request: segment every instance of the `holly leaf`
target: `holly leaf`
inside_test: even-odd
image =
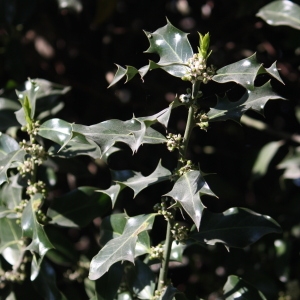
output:
[[[239,277],[234,275],[230,275],[227,280],[223,288],[224,292],[222,299],[229,300],[247,300],[251,299],[256,300],[266,300],[265,296],[258,290],[253,286]]]
[[[42,258],[46,253],[49,250],[53,248],[53,246],[49,240],[44,230],[42,225],[38,221],[36,215],[36,211],[40,204],[43,198],[42,194],[35,194],[29,201],[26,206],[23,212],[21,220],[21,227],[23,231],[23,236],[32,239],[31,243],[27,247],[26,249],[36,253]]]
[[[187,63],[187,60],[193,56],[193,51],[191,46],[187,38],[188,34],[183,32],[172,25],[167,18],[167,23],[165,26],[158,29],[154,33],[145,32],[149,41],[150,47],[144,52],[149,53],[157,53],[160,57],[158,64],[165,64],[176,63],[175,65],[162,67],[165,71],[174,76],[178,77],[182,77],[186,73],[187,67],[181,64]]]
[[[284,0],[282,1],[274,1],[268,4],[260,9],[256,16],[261,18],[265,21],[270,25],[275,26],[284,25],[292,27],[296,29],[300,30],[300,6],[290,1]]]
[[[224,98],[219,98],[216,106],[210,110],[207,114],[210,122],[220,121],[224,121],[230,119],[239,122],[241,117],[247,110],[251,109],[263,115],[264,107],[268,100],[279,99],[285,100],[280,96],[273,91],[269,81],[261,87],[255,87],[255,89],[251,91],[248,89],[238,102],[230,102],[226,95]]]
[[[118,65],[117,64],[118,69],[113,80],[109,86],[110,87],[116,83],[124,77],[126,77],[126,82],[130,81],[138,72],[142,79],[149,71],[160,68],[172,75],[176,77],[181,77],[185,75],[187,71],[187,67],[186,63],[189,58],[193,56],[193,51],[187,37],[188,34],[178,29],[171,24],[167,18],[167,23],[165,26],[158,29],[152,33],[144,31],[150,43],[149,47],[144,53],[155,53],[159,55],[160,59],[158,63],[157,63],[149,59],[149,64],[139,69],[131,66],[126,66],[126,69]]]
[[[107,242],[111,240],[121,236],[125,228],[128,217],[124,214],[114,214],[104,218],[101,224],[101,228],[100,245],[104,246]],[[150,252],[150,240],[149,235],[147,231],[143,231],[138,235],[138,239],[136,243],[135,250],[135,257],[145,254]]]
[[[33,284],[36,288],[36,289],[39,293],[45,299],[47,299],[67,300],[67,299],[59,290],[56,283],[56,274],[54,268],[45,260],[42,261],[40,268],[39,273],[35,280],[34,279]]]
[[[192,219],[198,229],[199,229],[202,213],[205,207],[202,202],[200,197],[202,193],[203,194],[214,195],[208,186],[206,182],[199,171],[193,170],[195,171],[190,171],[181,176],[175,183],[171,191],[164,196],[172,197],[175,201],[180,203],[182,207]]]
[[[146,215],[141,215],[134,217],[128,219],[123,232],[122,235],[109,241],[91,261],[89,276],[90,280],[95,280],[99,278],[108,271],[111,265],[118,261],[126,260],[134,263],[135,253],[135,248],[138,237],[138,235],[144,231],[151,229],[156,214],[150,214]]]
[[[111,207],[110,202],[106,194],[96,192],[97,188],[85,186],[87,187],[80,187],[60,197],[55,198],[47,212],[47,216],[51,218],[50,223],[68,227],[83,227],[89,224],[93,219],[106,213]]]
[[[156,168],[153,173],[152,173],[148,176],[144,176],[139,172],[134,172],[136,171],[129,172],[133,175],[132,176],[122,181],[115,181],[118,183],[122,185],[124,185],[131,188],[134,192],[134,198],[140,192],[147,187],[156,183],[158,183],[170,179],[171,173],[168,169],[164,168],[161,164],[160,160]]]
[[[109,120],[95,125],[89,126],[78,125],[74,124],[73,127],[73,131],[79,133],[83,135],[89,140],[94,141],[101,149],[103,156],[115,143],[120,142],[126,143],[131,148],[133,152],[136,152],[141,144],[144,143],[156,144],[163,143],[166,141],[165,137],[155,130],[150,127],[146,127],[145,123],[134,118],[128,121],[114,120]]]
[[[127,275],[130,287],[137,296],[138,299],[143,299],[147,300],[152,298],[155,288],[155,276],[154,274],[149,267],[145,263],[140,260],[136,260],[134,268],[130,269]]]
[[[204,211],[199,231],[191,234],[190,237],[193,240],[212,245],[217,243],[221,243],[228,247],[243,248],[255,242],[263,236],[269,233],[281,233],[281,229],[278,223],[268,216],[262,215],[245,208],[236,208],[231,208],[222,213],[213,213],[207,210]]]
[[[26,152],[22,149],[18,149],[20,150],[13,151],[9,153],[1,160],[0,161],[0,186],[3,182],[7,182],[8,181],[7,170],[11,168],[16,168],[20,164],[24,162],[24,157],[26,154]]]
[[[254,80],[258,74],[268,73],[269,74],[278,80],[283,83],[281,79],[277,69],[275,63],[269,68],[265,69],[262,64],[258,63],[255,52],[253,55],[249,57],[229,65],[223,67],[217,71],[216,75],[214,75],[212,79],[216,82],[221,83],[232,82],[236,82],[244,87],[248,90],[254,90]]]
[[[21,244],[22,238],[22,231],[19,225],[17,224],[15,219],[5,218],[0,218],[0,252],[6,261],[12,265],[14,265],[20,262],[20,258],[22,257],[22,253],[25,251],[25,247]]]
[[[15,213],[14,208],[19,205],[22,199],[22,193],[23,189],[22,186],[18,186],[13,182],[18,180],[19,175],[15,175],[15,176],[9,178],[9,183],[4,184],[0,191],[0,197],[2,206],[3,205],[9,210],[10,210]]]
[[[113,183],[108,189],[104,190],[96,190],[96,192],[104,193],[105,194],[110,197],[112,204],[112,208],[114,208],[114,206],[117,200],[118,196],[120,192],[125,186],[118,183]]]
[[[16,140],[12,138],[8,135],[1,132],[0,133],[0,160],[4,159],[7,155],[7,154],[20,149],[19,145]]]

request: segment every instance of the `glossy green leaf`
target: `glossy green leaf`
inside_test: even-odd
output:
[[[199,171],[189,171],[183,175],[176,181],[172,190],[164,196],[171,196],[175,201],[180,203],[182,207],[192,219],[198,229],[199,229],[202,213],[204,206],[200,198],[201,194],[206,194],[213,195],[213,194]]]
[[[115,299],[118,300],[133,300],[132,296],[130,292],[122,292],[116,296],[118,297],[114,299],[115,300]]]
[[[261,18],[265,21],[270,25],[274,26],[285,25],[295,28],[299,30],[300,28],[300,6],[295,3],[291,1],[285,0],[280,1],[274,1],[261,8],[256,15]]]
[[[125,76],[126,76],[126,81],[125,83],[132,79],[138,72],[139,71],[135,68],[131,66],[126,66],[126,69],[117,64],[116,63],[117,69],[113,80],[108,87],[108,88],[115,84],[119,81]]]
[[[100,245],[104,246],[108,242],[111,240],[121,236],[123,232],[127,222],[128,217],[124,214],[113,214],[104,218],[101,224],[101,228]],[[135,247],[135,257],[145,254],[150,252],[150,240],[149,235],[147,231],[144,231],[139,234]]]
[[[0,97],[0,111],[4,110],[5,111],[15,111],[20,109],[21,107],[20,103],[17,102],[11,99],[5,98]]]
[[[93,187],[80,187],[60,197],[54,199],[50,207],[47,212],[47,216],[52,219],[50,223],[68,227],[83,227],[89,224],[93,219],[106,213],[111,208],[111,204],[108,196],[102,193],[96,191],[97,189]]]
[[[93,280],[100,278],[103,274],[107,272],[111,265],[118,261],[128,260],[134,264],[135,250],[136,243],[138,239],[138,235],[142,232],[151,229],[156,214],[150,214],[148,215],[141,215],[134,217],[129,218],[126,223],[124,230],[121,236],[118,237],[109,241],[91,261],[89,277],[92,281]]]
[[[161,67],[170,74],[177,77],[182,77],[186,72],[186,67],[180,64],[188,62],[186,61],[193,56],[193,51],[191,46],[187,38],[187,34],[176,28],[167,20],[167,25],[158,29],[154,33],[145,32],[151,46],[147,49],[146,53],[157,53],[160,58],[158,64],[180,63],[177,65]]]
[[[270,68],[266,69],[257,61],[256,54],[249,57],[234,63],[221,68],[217,71],[216,75],[213,76],[213,80],[218,83],[235,82],[243,86],[248,90],[254,90],[254,80],[258,74],[267,73],[274,77],[281,82],[282,82],[279,74],[275,64],[273,64]]]
[[[17,224],[15,219],[1,218],[0,221],[0,252],[7,262],[9,262],[12,266],[19,262],[20,258],[25,250],[25,248],[22,244],[22,231],[20,225]]]
[[[252,169],[252,179],[257,179],[263,176],[267,173],[268,168],[271,161],[274,157],[278,150],[283,144],[283,142],[281,141],[274,141],[264,145],[258,154],[254,165]]]
[[[116,182],[131,188],[134,192],[134,198],[140,192],[147,187],[156,183],[168,180],[170,179],[171,173],[168,169],[164,168],[161,164],[160,160],[154,172],[147,176],[144,176],[139,172],[132,171],[132,176],[124,181],[116,181]]]
[[[103,193],[110,197],[112,204],[112,208],[114,208],[114,206],[117,200],[119,194],[121,190],[125,187],[118,183],[113,183],[108,189],[104,190],[97,190],[97,192]]]
[[[127,121],[114,120],[110,120],[97,124],[90,126],[86,126],[74,124],[73,127],[73,131],[80,134],[84,136],[89,140],[93,141],[100,146],[103,155],[107,151],[117,142],[122,142],[127,144],[131,148],[133,152],[137,151],[137,150],[142,143],[146,143],[155,144],[164,143],[166,140],[164,136],[155,130],[150,127],[147,128],[144,122],[141,122],[134,118]]]
[[[16,140],[12,138],[8,135],[0,132],[0,160],[4,159],[8,153],[19,150],[20,149],[19,145]]]
[[[114,300],[118,290],[123,276],[123,265],[119,262],[120,263],[116,263],[110,267],[107,273],[106,273],[100,278],[95,281],[95,286],[96,300]]]
[[[133,78],[138,72],[142,79],[149,71],[160,68],[172,75],[176,77],[181,77],[186,74],[187,68],[186,63],[189,58],[193,56],[193,51],[187,37],[187,33],[183,32],[175,27],[167,19],[167,25],[158,29],[152,33],[144,31],[150,43],[149,48],[144,52],[149,53],[155,53],[159,55],[160,59],[158,63],[157,63],[149,59],[149,64],[139,69],[131,66],[126,66],[126,69],[118,65],[117,64],[118,69],[113,80],[109,86],[110,87],[126,76],[126,82]]]
[[[15,168],[21,163],[23,163],[25,154],[26,154],[24,150],[22,149],[20,149],[9,153],[1,160],[0,161],[0,186],[3,182],[7,182],[8,181],[7,170],[11,168]]]
[[[44,299],[67,300],[67,299],[59,290],[56,284],[56,274],[54,269],[48,261],[44,259],[42,263],[41,264],[39,273],[35,280],[34,279],[33,284],[36,288],[36,289],[39,293]]]
[[[281,229],[278,223],[268,216],[259,214],[245,208],[239,208],[235,207],[227,210],[222,213],[213,213],[207,210],[204,211],[199,232],[192,233],[189,237],[193,240],[212,245],[217,243],[221,243],[229,247],[243,248],[255,242],[263,236],[270,233],[281,233]]]
[[[171,249],[170,260],[173,261],[182,262],[183,254],[183,252],[187,246],[187,245],[180,243],[175,242],[177,241],[173,241]]]
[[[72,137],[72,125],[69,123],[60,119],[54,118],[56,119],[51,119],[47,121],[42,124],[41,125],[38,132],[39,135],[47,139],[49,139],[62,146],[67,144],[71,139]]]
[[[265,296],[263,294],[250,284],[239,277],[234,275],[230,275],[227,280],[223,288],[224,292],[222,299],[227,300],[257,300],[261,299],[262,300],[266,300]]]
[[[255,87],[254,91],[247,90],[241,99],[235,102],[230,102],[226,95],[224,98],[219,98],[216,106],[210,110],[207,114],[210,122],[220,121],[224,121],[230,119],[239,122],[241,117],[245,111],[251,109],[263,114],[264,107],[268,100],[279,99],[284,99],[273,91],[269,81],[261,87]]]
[[[135,266],[131,270],[130,286],[135,294],[136,294],[138,299],[147,299],[145,300],[151,299],[154,293],[155,287],[155,276],[154,274],[148,266],[140,260],[136,260],[135,262]]]
[[[16,176],[9,178],[9,183],[4,184],[1,190],[0,191],[0,200],[1,204],[5,206],[8,210],[14,210],[15,207],[18,206],[22,199],[22,194],[23,188],[17,185],[12,181],[17,180],[18,176],[17,174]]]
[[[36,214],[36,209],[42,201],[43,196],[40,194],[35,194],[29,201],[24,210],[22,216],[21,221],[21,225],[23,232],[23,237],[27,237],[32,239],[31,243],[28,245],[26,249],[34,252],[42,258],[46,253],[49,250],[53,247],[46,234],[42,225],[37,221]]]

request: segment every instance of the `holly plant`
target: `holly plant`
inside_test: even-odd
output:
[[[262,114],[267,101],[282,98],[272,90],[271,81],[257,87],[255,79],[261,74],[282,82],[275,63],[266,69],[254,55],[218,69],[210,63],[210,33],[199,34],[198,52],[194,53],[187,34],[176,28],[167,19],[167,24],[153,33],[145,32],[150,44],[146,53],[156,53],[159,57],[158,63],[150,60],[148,65],[138,69],[132,66],[123,67],[119,65],[110,87],[125,77],[127,82],[137,75],[144,79],[148,72],[161,68],[178,81],[182,80],[189,83],[186,93],[176,96],[168,107],[151,116],[135,117],[125,121],[113,119],[89,126],[69,122],[52,116],[59,105],[59,95],[66,93],[69,89],[41,80],[27,80],[24,91],[17,91],[19,102],[7,99],[7,111],[17,113],[9,115],[9,125],[1,127],[10,134],[2,133],[0,137],[0,181],[1,185],[0,222],[0,252],[2,256],[1,279],[2,290],[14,300],[18,292],[17,282],[32,282],[44,299],[67,299],[56,285],[55,272],[57,266],[68,266],[73,271],[67,274],[67,278],[84,281],[89,299],[159,299],[164,300],[187,299],[183,292],[174,287],[168,270],[171,261],[181,262],[183,251],[193,245],[209,245],[222,244],[227,248],[245,248],[267,234],[281,232],[280,225],[270,217],[241,207],[232,207],[220,213],[211,212],[202,202],[203,196],[218,197],[206,182],[207,175],[187,156],[192,130],[209,131],[211,123],[232,120],[238,123],[246,111],[253,110]],[[155,169],[146,177],[138,170],[111,170],[112,178],[111,185],[106,189],[88,186],[82,186],[60,196],[50,195],[56,181],[55,170],[64,161],[71,161],[64,166],[71,169],[74,157],[85,155],[97,160],[101,159],[109,167],[122,143],[130,147],[134,157],[142,144],[165,145],[172,158],[176,152],[177,167],[173,170],[166,169],[163,158],[159,160]],[[122,190],[130,187],[134,197],[149,186],[168,181],[171,189],[157,199],[152,212],[133,216],[123,211],[111,214]],[[84,228],[97,217],[102,217],[98,252],[90,262],[84,255],[80,257],[63,234],[66,228]],[[223,289],[222,299],[266,299],[262,293],[238,276],[230,274]],[[227,95],[219,95],[216,104],[212,107],[204,103],[202,88],[212,82],[222,84],[232,82],[242,87],[243,95],[234,103]],[[172,113],[179,107],[187,109],[187,116],[184,134],[169,132],[168,125]],[[153,245],[149,235],[155,235],[155,224],[158,220],[166,222],[165,240]],[[153,271],[153,264],[160,264],[158,272]],[[157,123],[164,129],[157,131]]]

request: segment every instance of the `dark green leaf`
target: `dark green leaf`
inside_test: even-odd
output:
[[[158,29],[154,33],[145,32],[151,46],[147,49],[146,53],[157,53],[160,57],[158,64],[163,64],[178,63],[178,65],[163,67],[162,68],[170,74],[177,77],[181,77],[186,74],[187,67],[181,64],[188,62],[186,61],[193,56],[193,51],[191,46],[187,38],[187,34],[176,28],[167,20],[167,25]]]
[[[200,198],[200,194],[207,194],[211,195],[213,194],[199,171],[189,171],[183,175],[176,181],[172,190],[165,195],[172,197],[175,201],[180,203],[182,207],[188,214],[192,219],[198,229],[199,229],[202,213],[204,206]]]
[[[21,163],[23,163],[25,154],[26,154],[24,150],[22,149],[20,149],[9,153],[1,160],[0,161],[0,185],[4,182],[8,182],[7,171],[9,168],[15,168]]]
[[[103,246],[109,241],[118,237],[122,235],[128,218],[125,214],[113,214],[103,219],[101,225],[101,229],[100,244]],[[150,252],[150,240],[149,235],[147,231],[143,231],[138,235],[138,239],[136,243],[135,250],[135,255],[136,257]]]
[[[95,284],[96,300],[114,300],[120,285],[122,279],[123,273],[123,265],[119,262],[113,265],[109,268],[108,272],[103,275],[102,277],[95,281]]]
[[[274,1],[268,4],[260,9],[256,16],[260,17],[264,20],[270,25],[275,26],[282,25],[286,25],[295,28],[299,30],[300,28],[300,6],[296,4],[291,1],[285,0],[280,1]]]
[[[266,299],[263,294],[250,284],[239,277],[234,275],[230,275],[227,280],[223,289],[224,290],[224,294],[222,298],[222,299],[227,300],[257,300],[261,299],[262,300],[266,300]]]
[[[44,229],[48,237],[54,248],[49,250],[46,254],[47,259],[48,258],[56,264],[64,266],[70,266],[74,265],[78,262],[80,253],[76,250],[72,241],[67,237],[65,232],[61,228],[54,226],[46,225]]]
[[[1,218],[0,221],[0,252],[7,262],[9,262],[12,266],[19,262],[20,258],[25,250],[25,248],[22,244],[22,231],[20,225],[17,224],[15,219]]]
[[[132,171],[132,176],[123,181],[116,181],[116,182],[129,187],[134,190],[134,197],[141,191],[147,187],[156,183],[164,181],[170,179],[171,173],[168,169],[164,168],[161,164],[160,160],[156,168],[153,173],[152,173],[148,176],[144,176],[139,172]]]
[[[178,289],[177,289],[171,285],[168,285],[166,289],[162,295],[159,300],[174,300],[177,295],[178,295],[182,296],[179,298],[182,300],[187,300],[187,299],[183,294],[182,292],[178,291]]]
[[[130,287],[132,287],[133,292],[137,295],[138,299],[145,299],[147,300],[152,298],[155,288],[155,276],[154,274],[148,266],[140,260],[136,260],[134,268],[131,270],[132,272],[130,280]]]
[[[183,252],[187,246],[181,243],[177,243],[176,241],[173,241],[171,250],[170,259],[170,260],[179,262],[183,262],[182,261]]]
[[[92,280],[98,279],[107,272],[111,265],[119,261],[127,260],[133,263],[135,255],[135,247],[138,239],[138,235],[142,232],[146,230],[150,230],[152,226],[156,214],[151,214],[147,215],[141,215],[134,217],[128,219],[123,232],[122,235],[116,238],[109,241],[91,261],[89,277]]]
[[[190,238],[194,240],[213,245],[216,243],[222,243],[226,246],[230,247],[243,248],[255,242],[263,236],[270,233],[281,233],[281,229],[277,222],[272,219],[271,217],[259,214],[245,208],[238,208],[231,208],[222,213],[213,213],[207,210],[204,211],[199,232],[196,232],[190,235]]]
[[[111,208],[111,204],[108,196],[102,193],[96,191],[97,189],[93,187],[79,187],[79,188],[68,193],[60,197],[54,199],[50,207],[47,212],[47,216],[51,218],[51,223],[56,224],[63,226],[70,227],[83,227],[90,223],[93,219],[104,214]]]
[[[119,81],[125,76],[126,76],[126,81],[125,83],[132,79],[138,72],[139,71],[135,68],[131,66],[126,66],[126,69],[117,64],[116,63],[117,68],[118,68],[116,72],[113,80],[108,87],[108,88],[115,84]]]
[[[56,284],[56,276],[54,268],[44,259],[42,263],[41,264],[39,273],[37,277],[33,282],[33,284],[39,293],[44,299],[63,300],[67,300],[67,299],[59,290]]]
[[[208,112],[207,115],[209,117],[209,121],[213,122],[218,121],[224,121],[230,119],[239,122],[241,117],[247,110],[251,109],[263,114],[264,106],[268,100],[279,99],[284,99],[273,91],[269,81],[261,87],[257,87],[252,91],[248,90],[242,97],[239,101],[235,102],[230,102],[226,95],[224,98],[219,98],[217,105]]]
[[[118,196],[120,192],[125,186],[120,185],[122,184],[114,183],[108,189],[104,190],[97,190],[97,192],[100,192],[105,194],[109,196],[112,202],[112,208],[113,208],[116,202]]]
[[[15,185],[15,184],[10,181],[17,180],[18,175],[16,175],[14,179],[12,176],[9,180],[10,182],[3,185],[2,189],[0,191],[0,200],[1,204],[5,206],[6,208],[10,210],[14,210],[15,207],[19,205],[22,199],[22,192],[23,188],[20,186]]]
[[[218,70],[216,75],[213,76],[213,80],[219,83],[235,82],[243,86],[248,90],[254,90],[254,80],[258,74],[267,73],[274,77],[281,82],[282,82],[275,64],[273,64],[270,68],[266,69],[257,61],[256,54],[249,57],[234,63],[226,66]]]
[[[22,216],[21,221],[21,225],[23,232],[23,236],[28,237],[32,239],[31,243],[28,245],[26,249],[32,251],[41,256],[41,258],[45,255],[47,251],[54,247],[49,240],[44,230],[42,225],[37,221],[36,215],[36,211],[40,204],[43,198],[42,194],[35,194],[29,201],[24,210]]]

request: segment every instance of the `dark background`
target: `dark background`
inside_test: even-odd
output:
[[[276,59],[285,85],[272,81],[274,90],[289,101],[270,101],[265,107],[265,118],[250,111],[248,115],[266,123],[277,132],[299,133],[299,125],[295,113],[299,103],[300,32],[287,26],[271,27],[255,15],[259,9],[272,1],[254,0],[235,1],[231,0],[206,1],[160,0],[85,0],[81,1],[9,0],[0,0],[0,88],[11,88],[23,83],[28,78],[41,78],[72,87],[71,92],[64,96],[65,107],[57,116],[70,122],[89,125],[112,119],[128,120],[133,116],[145,116],[153,114],[165,108],[176,95],[184,92],[188,85],[177,78],[172,77],[160,70],[150,72],[143,83],[138,77],[126,84],[119,83],[111,88],[106,89],[116,69],[114,63],[139,67],[147,64],[149,59],[158,60],[157,56],[142,53],[148,48],[148,42],[143,30],[151,32],[165,25],[167,17],[174,26],[186,32],[190,32],[189,39],[195,50],[198,44],[198,31],[203,33],[209,32],[211,36],[211,62],[218,68],[244,58],[256,52],[259,60],[268,68]],[[272,161],[265,177],[252,181],[251,170],[259,151],[264,144],[281,138],[229,121],[212,124],[208,132],[194,130],[188,155],[196,163],[200,163],[201,171],[214,174],[207,177],[208,183],[220,199],[204,198],[203,202],[211,211],[220,212],[232,206],[242,206],[273,217],[283,228],[283,236],[268,236],[245,250],[232,249],[229,254],[223,247],[189,248],[185,251],[188,262],[185,266],[171,269],[175,285],[193,299],[194,294],[216,300],[217,295],[214,291],[220,292],[228,274],[240,275],[261,289],[269,299],[277,299],[280,292],[290,295],[299,287],[299,236],[291,234],[293,228],[299,228],[299,180],[282,180],[283,171],[275,168],[290,150],[298,146],[295,142],[286,141]],[[170,155],[164,146],[144,145],[134,157],[127,147],[110,161],[109,167],[113,169],[134,169],[146,175],[153,171],[161,156],[163,165],[171,169],[176,166],[176,154]],[[159,184],[144,191],[133,200],[131,190],[122,193],[116,207],[117,211],[125,209],[129,215],[151,212],[154,204],[159,201],[160,194],[170,191],[170,186]],[[223,95],[226,91],[234,101],[242,91],[233,84],[218,85],[211,83],[203,88],[204,100],[213,105],[216,100],[215,94]],[[107,188],[111,182],[107,166],[97,162],[95,176],[78,176],[75,186],[87,184]],[[184,133],[186,109],[177,109],[170,121],[169,131]],[[274,239],[283,239],[289,247],[284,259],[277,256],[274,246]],[[57,196],[71,187],[67,179],[62,179],[54,192]],[[155,244],[164,238],[163,230],[151,235]],[[263,76],[257,80],[257,85],[269,79]],[[89,164],[88,158],[81,158],[84,163]],[[82,6],[76,9],[76,3]]]

